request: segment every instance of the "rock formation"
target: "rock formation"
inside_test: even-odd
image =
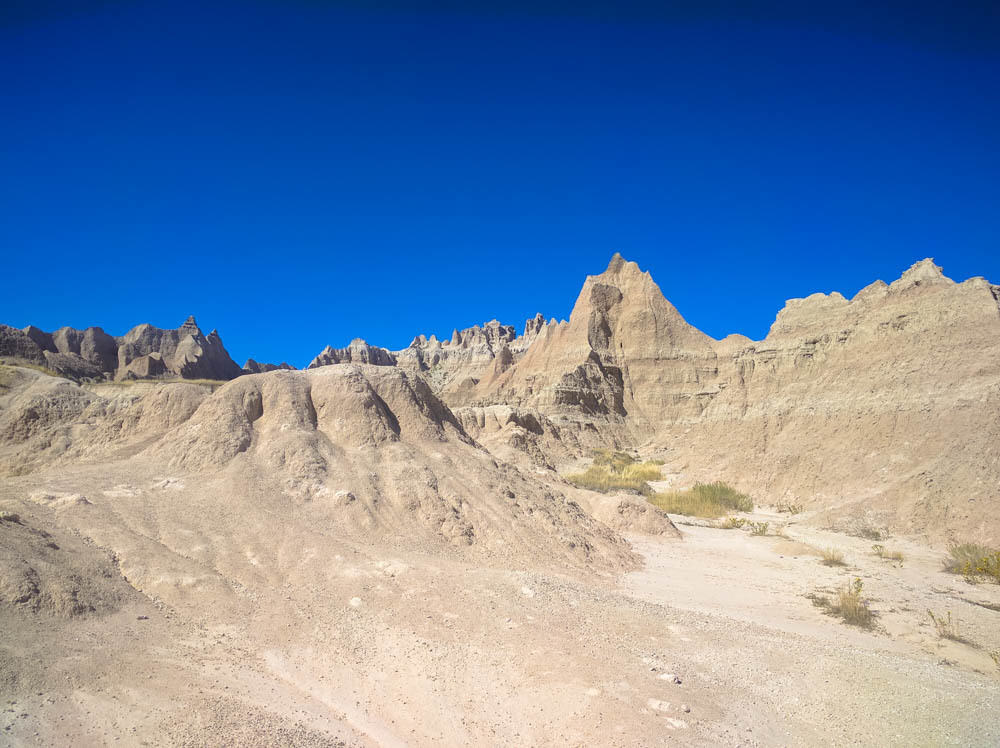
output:
[[[322,352],[311,361],[307,368],[311,369],[328,365],[344,363],[360,363],[384,366],[394,366],[397,362],[396,357],[384,348],[371,346],[361,338],[355,338],[346,348],[336,349],[328,345]]]
[[[252,358],[249,358],[242,367],[243,373],[248,374],[255,374],[278,370],[294,370],[296,369],[285,361],[280,364],[262,363],[258,362]]]
[[[121,337],[112,337],[96,326],[85,330],[63,327],[53,333],[47,333],[33,326],[28,326],[22,330],[0,325],[0,357],[44,366],[60,374],[76,379],[136,379],[170,377],[228,380],[240,375],[242,371],[229,356],[216,330],[204,336],[192,315],[177,330],[164,330],[148,324],[139,325]]]
[[[483,412],[501,405],[538,415],[537,423],[551,423],[559,429],[516,432],[507,446],[530,443],[526,450],[551,449],[558,433],[558,446],[573,448],[567,433],[581,444],[623,445],[661,451],[686,481],[721,478],[754,492],[761,500],[798,502],[831,509],[831,522],[840,515],[866,513],[873,524],[914,532],[1000,531],[995,512],[983,511],[1000,503],[1000,289],[977,277],[956,285],[928,259],[918,263],[890,285],[876,281],[849,300],[836,293],[789,301],[762,342],[735,335],[717,342],[688,325],[663,296],[648,274],[616,256],[604,274],[587,279],[568,323],[547,326],[517,362],[482,379],[460,403]],[[459,409],[475,436],[502,433],[493,419]]]
[[[1000,531],[995,512],[983,511],[1000,503],[1000,290],[980,277],[955,284],[930,260],[920,261],[890,285],[877,280],[848,300],[838,293],[788,301],[763,341],[732,335],[718,342],[692,327],[664,297],[649,274],[616,254],[603,274],[587,277],[568,321],[527,319],[522,334],[496,320],[454,332],[447,341],[418,335],[407,349],[393,352],[356,339],[343,349],[325,348],[309,368],[360,364],[400,370],[414,382],[425,381],[465,431],[504,459],[551,470],[600,447],[640,449],[660,455],[680,482],[722,478],[768,501],[786,501],[829,509],[829,521],[838,522],[841,514],[867,514],[873,523],[917,532]],[[139,325],[122,338],[113,338],[98,328],[56,330],[0,328],[0,355],[86,379],[171,377],[220,379],[292,368],[248,361],[243,370],[231,361],[215,331],[204,337],[192,317],[176,331]],[[30,407],[82,415],[86,404],[77,398],[42,399]]]

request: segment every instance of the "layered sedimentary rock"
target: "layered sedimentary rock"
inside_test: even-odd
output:
[[[719,375],[712,339],[690,326],[661,293],[649,275],[616,254],[605,273],[587,278],[568,322],[542,327],[517,364],[492,373],[478,385],[473,400],[482,404],[499,402],[537,409],[557,421],[606,422],[624,425],[637,439],[652,433],[660,424],[697,416],[705,406],[703,393]]]
[[[979,277],[956,284],[929,260],[923,260],[890,285],[874,282],[849,300],[836,293],[789,301],[762,342],[733,338],[717,343],[719,377],[699,418],[660,430],[655,441],[686,465],[690,478],[721,476],[774,501],[796,501],[828,510],[833,521],[841,515],[866,516],[873,525],[934,534],[984,532],[998,538],[1000,489],[1000,290]]]
[[[698,331],[665,299],[649,274],[616,255],[604,273],[587,278],[568,321],[528,319],[522,334],[496,321],[454,332],[448,341],[418,336],[406,350],[392,352],[357,339],[344,349],[326,348],[309,367],[360,363],[400,369],[429,388],[453,410],[464,431],[502,458],[554,469],[596,447],[636,448],[663,456],[676,482],[723,478],[767,501],[786,501],[824,509],[835,522],[840,514],[869,514],[872,523],[912,530],[973,531],[1000,534],[1000,360],[1000,289],[979,277],[955,284],[928,259],[916,264],[890,285],[877,281],[848,299],[837,293],[788,301],[763,341],[732,335],[718,342]],[[82,376],[227,378],[281,368],[249,361],[243,371],[230,360],[215,332],[203,336],[192,318],[177,330],[163,331],[144,324],[118,340],[97,329],[55,331],[0,327],[0,354]],[[72,398],[58,401],[74,408],[82,405]]]
[[[243,370],[230,358],[216,330],[204,336],[192,315],[177,330],[164,330],[148,324],[139,325],[121,337],[110,336],[97,326],[81,330],[65,327],[49,334],[31,325],[21,330],[0,325],[0,357],[41,365],[67,376],[78,379],[122,379],[151,378],[167,376],[227,380],[240,375]]]
[[[336,349],[328,346],[317,356],[310,363],[307,368],[311,369],[323,366],[345,363],[359,363],[383,366],[393,366],[397,363],[396,358],[392,353],[383,348],[372,346],[360,338],[355,338],[346,348]]]

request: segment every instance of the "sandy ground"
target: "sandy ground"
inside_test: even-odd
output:
[[[902,542],[887,542],[907,555],[901,566],[873,556],[870,542],[793,523],[784,529],[785,538],[682,524],[683,540],[632,535],[631,542],[645,560],[644,568],[613,580],[478,566],[438,557],[351,545],[325,546],[306,534],[298,548],[247,551],[244,570],[216,562],[232,594],[193,581],[169,602],[142,596],[111,615],[65,619],[3,614],[1,743],[11,745],[863,745],[995,745],[1000,743],[1000,675],[987,654],[1000,646],[1000,588],[970,584],[939,571],[941,554]],[[805,595],[834,589],[855,577],[862,577],[878,616],[874,631],[858,631],[823,613]],[[941,640],[931,625],[926,611],[952,612],[969,643]],[[822,566],[816,548],[841,548],[847,567]],[[173,550],[150,551],[149,564],[165,565]],[[49,515],[36,511],[27,521],[44,524]]]

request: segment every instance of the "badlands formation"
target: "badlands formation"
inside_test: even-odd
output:
[[[496,321],[390,351],[357,339],[344,349],[326,348],[301,372],[285,364],[234,363],[215,332],[203,335],[192,317],[175,331],[141,325],[120,338],[88,330],[0,329],[0,743],[18,745],[995,745],[1000,741],[1000,665],[1000,591],[941,570],[948,542],[1000,543],[1000,289],[979,277],[955,284],[926,259],[888,285],[877,281],[849,300],[836,293],[789,301],[762,342],[734,335],[717,342],[685,322],[647,273],[616,255],[605,272],[587,279],[568,321],[529,319],[521,333]],[[661,511],[636,493],[597,494],[563,478],[588,463],[596,448],[621,450],[662,462],[657,490],[722,479],[753,497],[757,509],[744,518],[769,524],[773,531],[762,537]],[[861,578],[877,622],[870,630],[849,627],[813,603],[819,594],[839,589]],[[870,551],[873,534],[905,553],[902,563],[888,563]],[[957,630],[937,632],[926,611],[953,615]],[[819,563],[828,547],[845,557],[844,567]]]

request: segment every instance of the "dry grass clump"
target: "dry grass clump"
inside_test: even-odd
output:
[[[729,516],[718,524],[719,529],[741,529],[747,523],[746,519],[734,516]]]
[[[820,552],[822,557],[821,563],[828,566],[842,566],[846,565],[844,559],[843,554],[839,551],[833,548],[828,548]]]
[[[1000,551],[992,549],[980,544],[972,543],[952,544],[949,550],[949,557],[945,563],[945,571],[962,574],[967,581],[975,582],[983,580],[1000,584]]]
[[[887,550],[884,545],[878,544],[874,544],[872,547],[873,553],[883,560],[902,562],[904,559],[904,554],[898,550],[894,551]]]
[[[829,614],[838,616],[846,623],[864,628],[872,628],[875,616],[868,606],[868,601],[862,596],[863,588],[863,581],[859,578],[855,578],[853,582],[847,584],[845,588],[838,591],[834,600],[812,594],[807,596],[812,600],[813,604],[824,609]]]
[[[831,610],[842,618],[846,623],[869,629],[874,621],[874,615],[868,606],[868,601],[862,597],[863,583],[860,578],[856,578],[853,582],[847,585],[845,589],[839,591],[835,603],[831,606]]]
[[[779,513],[788,513],[793,515],[801,513],[803,510],[803,505],[795,503],[779,503],[776,508]]]
[[[753,501],[749,496],[738,491],[727,484],[718,481],[711,483],[698,483],[688,490],[663,492],[649,498],[650,502],[665,512],[684,515],[711,518],[717,518],[733,511],[753,511]],[[732,525],[730,528],[743,525]]]
[[[648,497],[653,494],[647,482],[661,477],[660,462],[656,461],[639,462],[627,453],[608,450],[600,450],[595,453],[592,464],[582,473],[567,475],[566,479],[579,487],[604,493],[619,490],[635,491]]]
[[[749,528],[750,534],[754,536],[765,536],[768,534],[769,522],[749,522]]]
[[[934,626],[939,637],[963,643],[969,643],[967,639],[961,635],[957,619],[953,619],[951,611],[946,611],[946,615],[937,615],[932,611],[928,609],[927,612]]]

